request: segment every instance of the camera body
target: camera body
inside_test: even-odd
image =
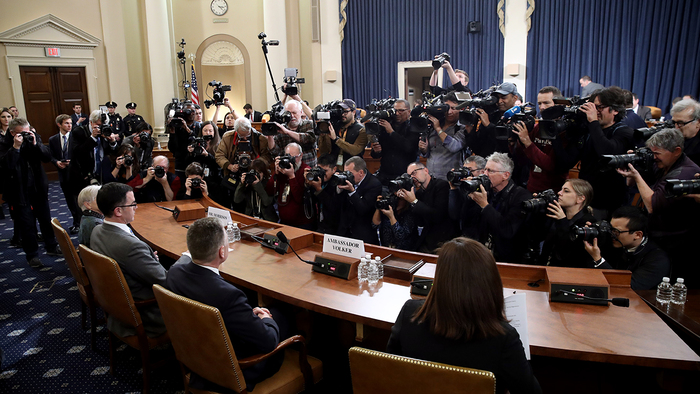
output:
[[[124,155],[123,158],[123,164],[126,166],[131,166],[134,164],[134,160],[133,156],[129,155]]]
[[[612,155],[603,155],[600,160],[601,166],[601,171],[613,170],[618,168],[627,169],[629,164],[631,164],[640,172],[653,172],[654,158],[653,152],[647,147],[637,148],[632,154]]]
[[[203,181],[199,178],[191,178],[191,188],[193,189],[202,187],[201,186],[201,182]]]
[[[166,110],[167,114],[166,119],[168,119],[167,123],[167,127],[173,129],[178,132],[184,131],[183,120],[186,125],[189,120],[193,119],[194,111],[194,106],[187,106],[187,109],[185,104],[192,104],[187,102],[178,102],[177,99],[173,99],[171,103],[166,106]],[[178,120],[182,118],[182,121]]]
[[[207,109],[212,105],[218,106],[223,104],[225,96],[225,92],[231,91],[231,85],[224,85],[218,81],[214,80],[208,83],[209,86],[213,87],[212,100],[205,100],[204,103]]]
[[[633,134],[636,143],[641,144],[647,140],[653,135],[660,131],[668,128],[673,129],[674,127],[673,121],[669,120],[664,122],[657,124],[651,127],[645,128],[636,129]]]
[[[395,118],[396,112],[393,106],[397,99],[393,98],[380,99],[382,100],[373,99],[371,103],[365,107],[367,112],[365,117],[363,117],[361,121],[365,124],[365,128],[368,135],[377,135],[380,133],[381,129],[378,124],[379,120],[385,120],[390,121]]]
[[[140,140],[139,144],[143,147],[144,146],[151,142],[151,136],[148,132],[142,131],[142,132],[138,134],[138,136]]]
[[[491,187],[491,183],[490,179],[486,174],[482,174],[470,180],[463,181],[460,185],[460,190],[465,194],[469,194],[480,190],[480,186],[483,185],[485,190],[488,191]]]
[[[191,143],[190,144],[191,148],[192,146],[194,150],[192,153],[196,156],[201,156],[206,148],[207,144],[207,142],[213,138],[213,136],[205,136],[201,137],[197,137],[193,138]],[[205,137],[210,137],[208,138],[203,138]]]
[[[325,176],[325,171],[322,167],[317,166],[312,168],[306,173],[306,180],[311,181],[316,181],[323,180]]]
[[[246,173],[245,181],[245,185],[248,186],[252,185],[258,178],[258,174],[256,170],[251,169],[247,172]]]
[[[23,138],[23,140],[28,142],[30,144],[34,144],[35,136],[33,132],[29,131],[22,131],[21,134]]]
[[[433,125],[429,118],[429,114],[441,121],[444,119],[450,107],[442,102],[443,97],[442,95],[435,97],[429,92],[424,92],[423,97],[424,105],[415,107],[411,111],[411,117],[408,131],[416,134],[427,135],[433,129]]]
[[[579,240],[583,240],[592,244],[595,238],[598,238],[598,244],[608,242],[612,237],[612,226],[606,221],[604,220],[585,227],[573,225],[570,231],[570,238],[572,241]]]
[[[289,169],[293,168],[294,164],[294,159],[291,155],[287,154],[280,156],[279,165],[280,168],[285,169]]]
[[[553,98],[554,106],[541,111],[542,118],[539,122],[539,138],[546,140],[552,140],[556,139],[558,135],[565,132],[570,133],[574,137],[587,133],[588,131],[586,126],[588,123],[586,114],[579,110],[581,106],[589,101],[587,98],[580,98],[579,96],[567,97],[558,96]]]
[[[337,185],[344,185],[348,180],[351,184],[355,184],[354,174],[349,171],[344,171],[342,172],[338,172],[334,174],[333,173],[332,179],[336,184]]]
[[[548,189],[538,194],[538,196],[534,198],[522,202],[522,208],[523,212],[535,212],[542,213],[546,212],[549,205],[551,203],[558,200],[558,195],[552,189]]]
[[[272,106],[270,110],[263,113],[270,119],[261,125],[261,133],[266,136],[275,136],[278,132],[278,126],[271,122],[275,122],[281,124],[285,124],[291,121],[291,113],[285,110],[284,105],[280,102],[278,102]]]
[[[454,186],[458,186],[467,178],[472,176],[472,173],[470,169],[465,167],[460,167],[460,168],[453,170],[448,171],[446,175],[447,180]]]
[[[298,68],[285,68],[284,73],[285,74],[283,80],[286,85],[286,87],[283,86],[282,91],[289,96],[298,95],[298,88],[297,84],[301,84],[305,83],[305,78],[297,78],[298,72]]]
[[[329,134],[329,125],[333,125],[334,128],[338,128],[342,120],[343,109],[340,105],[341,101],[335,100],[318,106],[314,108],[313,117],[315,124],[315,130],[317,134]]]
[[[402,189],[410,191],[414,185],[412,179],[410,175],[405,173],[390,181],[388,187],[390,193],[395,193]]]
[[[448,62],[451,60],[450,55],[445,52],[444,52],[439,55],[435,56],[432,62],[432,67],[433,65],[434,70],[436,70],[440,69],[443,64],[447,61]]]
[[[377,200],[375,205],[376,209],[383,210],[388,210],[390,206],[391,207],[395,208],[397,205],[399,200],[397,196],[392,193],[392,194],[387,195],[383,195],[381,199]]]
[[[519,122],[523,122],[530,133],[535,125],[535,119],[533,115],[535,115],[536,111],[523,105],[514,107],[505,112],[503,117],[498,122],[495,128],[495,138],[498,140],[507,140],[513,137],[515,129],[514,125]]]
[[[155,177],[160,178],[161,178],[165,177],[166,173],[166,169],[162,166],[156,166],[154,169]]]

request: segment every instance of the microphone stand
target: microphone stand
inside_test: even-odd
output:
[[[279,96],[274,79],[271,69],[268,57],[268,50],[267,46],[270,45],[275,46],[280,44],[278,40],[265,41],[266,35],[263,31],[258,36],[258,38],[262,40],[262,48],[267,66],[268,71],[270,76],[275,97],[276,101],[279,102],[280,100]]]

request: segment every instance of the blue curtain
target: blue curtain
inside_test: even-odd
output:
[[[688,0],[537,0],[528,41],[527,76],[527,99],[535,102],[538,89],[544,86],[553,85],[561,89],[565,96],[580,94],[579,78],[584,75],[591,75],[593,81],[607,86],[616,85],[638,94],[642,105],[652,105],[667,111],[673,98],[687,93],[698,97],[700,86],[700,1]]]
[[[397,62],[431,60],[435,54],[447,52],[451,55],[453,67],[465,70],[470,76],[469,88],[475,92],[502,80],[503,68],[503,38],[498,28],[497,0],[349,0],[347,7],[347,22],[342,47],[343,65],[342,74],[344,97],[354,99],[360,107],[368,105],[372,98],[397,97],[399,92],[397,84]],[[482,21],[482,32],[469,34],[467,27],[469,21]]]

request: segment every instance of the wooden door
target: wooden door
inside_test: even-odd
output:
[[[33,66],[21,66],[20,71],[26,114],[22,114],[36,130],[44,143],[48,144],[49,137],[57,133],[58,129],[55,123],[56,117],[61,114],[73,114],[72,106],[76,103],[81,104],[84,113],[89,113],[90,108],[88,100],[85,67],[55,67]],[[57,169],[51,164],[43,166],[53,180]]]

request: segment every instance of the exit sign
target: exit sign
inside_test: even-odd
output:
[[[60,57],[60,48],[54,48],[46,47],[45,49],[45,53],[47,57]]]

